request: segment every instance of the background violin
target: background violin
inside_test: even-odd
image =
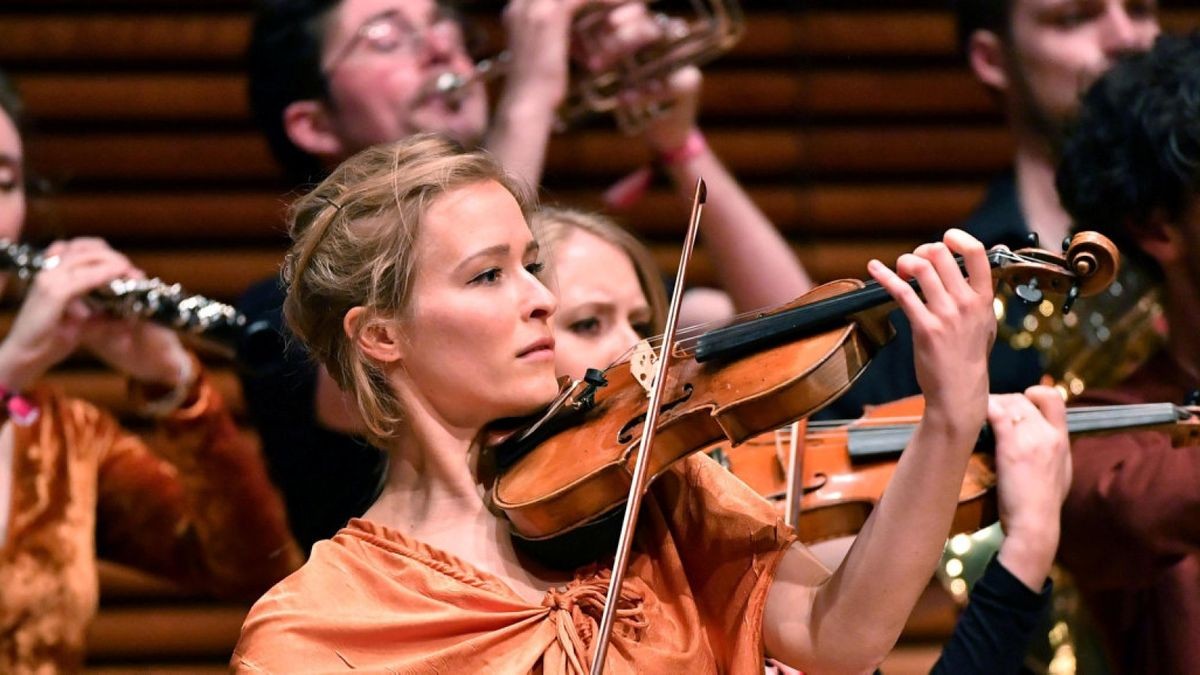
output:
[[[797,528],[801,541],[809,544],[857,534],[888,485],[900,456],[924,411],[924,398],[915,396],[871,408],[859,420],[810,422],[802,444],[801,515]],[[1067,417],[1068,432],[1071,436],[1110,433],[1135,429],[1152,429],[1169,433],[1175,446],[1200,445],[1200,407],[1156,403],[1146,404],[1068,408]],[[709,452],[753,489],[765,497],[782,502],[786,495],[786,468],[790,460],[785,453],[789,443],[788,430],[782,429],[759,436],[735,447],[723,443]],[[951,534],[970,533],[996,522],[995,477],[990,428],[984,425],[977,452],[971,457],[961,488]]]
[[[723,440],[734,445],[812,413],[842,393],[862,371],[875,351],[892,336],[886,316],[892,305],[890,295],[875,282],[845,280],[825,284],[781,309],[757,315],[745,322],[683,338],[676,344],[662,388],[665,396],[659,410],[658,438],[650,450],[649,476],[658,476],[677,460]],[[627,499],[637,441],[645,413],[653,350],[645,345],[635,356],[569,385],[543,416],[493,449],[498,471],[491,500],[509,519],[519,540],[544,543],[568,532],[578,535],[567,549],[585,557],[612,541],[592,530]],[[994,277],[1011,285],[1019,296],[1037,302],[1045,289],[1070,300],[1098,292],[1110,282],[1117,270],[1116,249],[1102,236],[1086,232],[1075,236],[1063,256],[1038,249],[993,248],[988,254]],[[580,563],[569,557],[544,561],[561,567]]]

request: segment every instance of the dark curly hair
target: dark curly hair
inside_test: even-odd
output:
[[[324,170],[319,160],[293,144],[287,134],[283,119],[284,110],[295,101],[311,99],[326,99],[328,95],[327,83],[321,69],[321,58],[328,18],[342,0],[259,0],[247,54],[249,98],[254,119],[288,178],[294,184],[312,183],[323,178]]]
[[[1152,273],[1161,274],[1161,269],[1137,247],[1133,229],[1159,213],[1177,223],[1200,193],[1200,31],[1186,36],[1160,35],[1150,52],[1125,57],[1093,85],[1084,96],[1080,115],[1066,139],[1056,179],[1058,193],[1076,228],[1099,231],[1109,237],[1123,253],[1143,264]]]

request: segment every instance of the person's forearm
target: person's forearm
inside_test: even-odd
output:
[[[1058,513],[1044,521],[1044,527],[1041,531],[1027,535],[1021,534],[1007,536],[1002,544],[997,557],[1010,574],[1034,592],[1041,589],[1049,576],[1056,552],[1059,539],[1059,530]]]
[[[720,270],[720,281],[731,297],[738,313],[785,303],[808,291],[813,284],[802,264],[775,226],[759,208],[709,148],[693,157],[669,164],[665,167],[681,197],[691,203],[697,178],[704,177],[708,191],[704,225],[701,229],[702,240],[715,269]]]
[[[20,348],[6,340],[0,347],[0,387],[13,392],[19,392],[25,390],[46,372],[47,366],[41,356]]]
[[[934,572],[950,527],[969,453],[976,439],[979,427],[936,424],[923,420],[903,454],[885,494],[860,533],[842,565],[816,595],[812,625],[821,627],[816,640],[829,642],[824,647],[816,642],[817,653],[835,654],[845,649],[845,659],[867,658],[867,668],[885,656],[894,645],[914,605]]]
[[[499,102],[485,141],[485,147],[499,159],[505,170],[519,178],[535,189],[540,185],[550,136],[553,130],[556,118],[556,108],[545,103],[545,96],[529,95],[506,91]]]

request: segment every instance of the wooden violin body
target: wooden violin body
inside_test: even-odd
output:
[[[860,374],[879,345],[889,337],[882,313],[875,325],[851,324],[804,340],[768,349],[753,358],[702,364],[684,357],[670,372],[649,467],[650,476],[656,476],[680,458],[722,440],[737,443],[811,413],[845,391]],[[620,505],[628,492],[635,450],[646,405],[646,393],[626,361],[605,372],[608,384],[595,392],[595,405],[579,423],[555,435],[554,442],[539,445],[498,478],[492,496],[493,503],[503,510],[521,535],[529,540],[556,536]],[[797,304],[828,298],[862,286],[862,282],[849,280],[829,283],[804,296]]]
[[[853,434],[893,428],[896,420],[918,420],[924,411],[924,398],[915,396],[869,408],[862,418],[844,425],[829,427],[814,425],[802,443],[801,515],[796,526],[801,540],[808,544],[857,534],[883,494],[897,467],[899,453],[887,451],[872,452],[868,458],[856,457],[851,451]],[[786,457],[781,456],[781,448],[786,448],[785,429],[761,435],[738,446],[718,446],[719,456],[731,471],[763,496],[783,503],[786,486]],[[969,460],[960,491],[958,504],[952,524],[951,534],[973,532],[995,522],[998,516],[994,492],[996,481],[994,458],[987,452],[975,452]]]
[[[897,466],[899,455],[924,411],[924,397],[916,396],[869,408],[863,417],[848,423],[811,423],[802,445],[801,514],[797,526],[801,541],[809,544],[857,534],[886,489]],[[1162,403],[1136,405],[1068,408],[1068,431],[1072,436],[1101,434],[1134,429],[1151,429],[1169,434],[1175,447],[1200,445],[1200,420],[1197,408]],[[787,430],[782,429],[758,436],[738,446],[720,445],[709,451],[760,495],[781,503],[785,496],[787,458],[781,454],[788,445]],[[989,432],[984,430],[978,450],[971,456],[961,487],[950,535],[973,532],[994,523],[999,516],[995,498],[996,473]]]

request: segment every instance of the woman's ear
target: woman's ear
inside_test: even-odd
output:
[[[1000,37],[994,32],[983,30],[977,30],[969,37],[966,49],[968,62],[977,79],[990,88],[1003,93],[1009,90],[1007,55],[1005,47]]]
[[[284,128],[291,142],[305,152],[323,158],[339,158],[343,156],[344,145],[336,131],[333,120],[326,105],[319,100],[307,99],[293,102],[286,107],[283,113]]]
[[[348,310],[343,320],[343,328],[346,334],[351,340],[355,340],[358,348],[371,359],[383,364],[395,363],[403,359],[403,340],[398,326],[393,322],[371,320],[364,307],[358,306]],[[365,325],[359,326],[363,321],[369,322]]]

